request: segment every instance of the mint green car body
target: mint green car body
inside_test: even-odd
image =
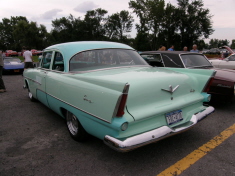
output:
[[[123,44],[111,42],[71,42],[50,46],[44,50],[42,59],[39,67],[32,69],[28,69],[24,72],[25,86],[29,91],[29,98],[38,100],[66,119],[68,112],[72,113],[77,119],[86,133],[90,134],[104,140],[105,144],[118,151],[128,151],[153,142],[190,128],[215,110],[210,106],[204,106],[202,102],[208,102],[211,96],[202,91],[210,78],[214,76],[215,72],[211,70],[196,70],[172,68],[158,68],[149,66],[138,54],[133,48]],[[110,51],[114,53],[127,52],[127,59],[121,60],[118,66],[116,61],[107,65],[92,67],[95,63],[94,58],[103,55],[105,49],[111,49]],[[181,114],[182,118],[177,120],[173,119],[172,124],[168,123],[165,116],[174,117],[175,112]],[[123,114],[117,116],[123,96],[127,95],[123,110]],[[80,68],[72,68],[80,64],[90,64],[91,66]],[[138,61],[128,60],[130,52],[132,56],[138,57]],[[58,63],[63,65],[62,70],[56,69]],[[50,57],[49,63],[46,63],[47,57]],[[96,56],[92,51],[99,52]],[[64,59],[57,59],[56,55]],[[90,57],[85,59],[84,55]],[[112,59],[117,55],[113,54]],[[126,54],[122,53],[120,57]]]

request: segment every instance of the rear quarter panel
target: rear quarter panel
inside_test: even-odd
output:
[[[121,82],[120,90],[115,90],[80,79],[79,80],[79,76],[77,76],[66,74],[60,74],[52,72],[47,74],[46,87],[46,91],[48,95],[60,100],[61,101],[78,109],[102,120],[111,123],[114,111],[118,98],[122,94],[122,90],[125,84]],[[49,105],[53,110],[58,109],[58,106],[49,101]]]

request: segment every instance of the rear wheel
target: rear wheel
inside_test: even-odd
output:
[[[67,112],[66,117],[67,127],[72,138],[77,141],[85,141],[87,139],[88,135],[87,133],[80,123],[76,116],[72,113],[68,111]]]

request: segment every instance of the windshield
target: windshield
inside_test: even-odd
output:
[[[115,67],[132,66],[139,66],[143,65],[144,66],[148,66],[148,65],[144,60],[137,52],[132,50],[118,49],[104,49],[100,50],[94,50],[82,52],[77,54],[71,58],[70,63],[70,71],[86,71],[100,69]]]
[[[197,55],[187,54],[189,55],[185,54],[182,54],[181,57],[183,62],[185,66],[185,67],[189,68],[190,67],[213,67],[209,61],[202,55]]]
[[[20,59],[16,58],[5,58],[4,61],[5,63],[12,62],[21,62]]]

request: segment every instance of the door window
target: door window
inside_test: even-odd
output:
[[[43,55],[43,56],[41,64],[41,67],[47,69],[49,69],[51,64],[52,55],[52,51],[48,52],[44,52]]]
[[[229,61],[235,61],[235,55],[233,55],[229,57]]]

